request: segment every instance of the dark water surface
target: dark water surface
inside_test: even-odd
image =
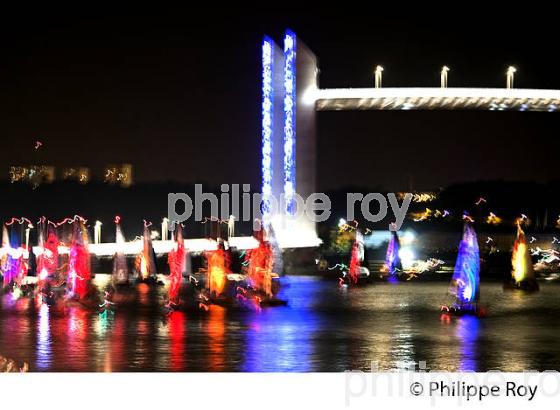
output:
[[[446,295],[448,284],[443,282],[378,283],[367,287],[342,290],[334,282],[312,277],[284,277],[282,296],[290,302],[288,307],[266,308],[259,312],[233,312],[214,305],[207,314],[174,313],[165,320],[159,308],[165,289],[138,285],[135,296],[121,303],[113,320],[103,320],[97,313],[69,307],[66,312],[51,310],[46,306],[36,308],[30,299],[12,300],[10,295],[3,296],[0,303],[0,353],[21,362],[27,361],[33,371],[236,371],[257,372],[370,370],[370,361],[377,361],[380,369],[394,369],[413,362],[425,361],[430,369],[444,371],[500,369],[504,371],[543,370],[560,370],[560,283],[541,283],[541,292],[530,295],[503,291],[500,283],[482,283],[481,301],[488,309],[488,316],[482,319],[467,317],[444,320],[439,316],[439,306],[448,302]],[[97,275],[96,282],[106,280],[108,275]]]

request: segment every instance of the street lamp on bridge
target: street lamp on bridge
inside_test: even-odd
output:
[[[95,225],[94,226],[94,242],[95,244],[99,244],[101,241],[101,228],[102,224],[100,221],[96,221]]]
[[[375,70],[375,88],[381,88],[382,84],[382,74],[383,70],[384,70],[382,66],[378,65]]]
[[[163,218],[161,226],[161,237],[163,241],[168,240],[169,226],[169,219],[167,218]]]
[[[450,70],[449,67],[445,66],[443,66],[441,71],[440,78],[441,88],[447,88],[448,82],[448,71]]]
[[[514,79],[514,75],[517,70],[516,69],[514,66],[509,66],[506,73],[506,88],[509,89],[513,88]]]
[[[30,232],[32,228],[33,230],[33,225],[30,223],[29,223],[25,231],[25,249],[29,251],[29,242]]]

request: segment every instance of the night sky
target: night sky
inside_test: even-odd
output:
[[[2,155],[1,178],[7,179],[9,164],[51,164],[59,167],[79,165],[91,167],[94,175],[100,175],[104,164],[127,162],[133,163],[136,182],[170,180],[192,182],[260,184],[260,42],[265,33],[280,41],[285,27],[291,27],[319,58],[321,87],[372,86],[372,70],[378,64],[384,65],[384,86],[438,86],[441,65],[450,65],[449,86],[504,87],[506,66],[516,65],[516,88],[560,88],[556,23],[526,14],[513,18],[499,14],[482,17],[457,11],[452,17],[424,18],[414,13],[404,16],[400,10],[371,12],[356,10],[354,16],[337,10],[330,12],[286,11],[203,12],[187,11],[110,13],[98,11],[80,15],[66,15],[55,10],[3,13],[0,29],[0,151]],[[462,181],[499,178],[546,181],[557,177],[560,122],[560,113],[445,112],[319,112],[318,155],[319,190],[358,185],[399,190],[408,188],[431,189]],[[36,139],[44,143],[39,150],[33,149]]]

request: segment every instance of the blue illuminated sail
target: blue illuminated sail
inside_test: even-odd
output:
[[[479,248],[476,233],[470,224],[467,221],[464,226],[463,236],[459,246],[459,250],[452,280],[450,292],[457,297],[457,303],[464,304],[477,302],[479,297],[479,284],[480,280],[479,276],[480,268]]]
[[[389,242],[386,255],[385,262],[384,270],[392,276],[396,275],[398,271],[402,271],[402,264],[399,256],[400,244],[398,236],[396,231],[391,231],[391,238]]]

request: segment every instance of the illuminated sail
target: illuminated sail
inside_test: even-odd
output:
[[[350,282],[356,284],[359,276],[361,267],[361,263],[364,259],[364,240],[362,234],[358,231],[356,231],[356,235],[354,243],[352,247],[351,255],[348,273]]]
[[[385,261],[384,267],[383,271],[387,272],[394,277],[398,271],[402,271],[402,266],[401,261],[399,256],[400,244],[398,236],[396,231],[391,231],[391,238],[388,245]]]
[[[180,287],[182,280],[182,275],[185,270],[186,252],[182,232],[182,228],[180,224],[178,224],[175,229],[176,233],[173,249],[168,254],[168,261],[170,270],[169,281],[169,300],[174,303],[178,302]]]
[[[39,224],[39,237],[38,244],[43,250],[37,258],[37,271],[39,275],[39,280],[45,280],[48,276],[56,274],[58,267],[58,249],[59,243],[56,230],[50,223],[45,220]]]
[[[117,216],[115,220],[116,230],[116,251],[114,256],[113,265],[113,276],[114,280],[118,283],[124,283],[128,282],[128,268],[125,253],[125,240],[123,232],[120,223],[120,217]]]
[[[79,219],[74,222],[71,249],[70,247],[68,278],[72,294],[84,298],[89,291],[91,276],[90,254],[88,249],[89,241],[85,220]]]
[[[149,229],[149,225],[145,223],[142,240],[143,242],[143,246],[142,250],[138,256],[136,261],[137,265],[136,268],[140,275],[140,279],[145,280],[156,275],[156,271],[152,241],[151,236]]]
[[[274,261],[273,249],[270,243],[264,239],[264,229],[261,229],[256,236],[259,242],[259,246],[256,248],[248,251],[247,255],[248,269],[248,273],[252,286],[270,296],[272,296],[272,272]]]
[[[2,258],[1,265],[4,285],[9,285],[12,281],[19,285],[22,279],[27,275],[28,264],[26,259],[24,259],[24,246],[20,246],[16,245],[21,242],[17,240],[17,234],[12,230],[11,236],[6,225],[4,224],[2,242]]]
[[[512,256],[512,276],[515,282],[519,283],[523,281],[534,279],[534,273],[533,266],[525,238],[525,234],[518,223],[517,232],[517,237],[514,246]]]
[[[219,296],[224,291],[227,275],[231,273],[229,267],[230,263],[229,256],[226,251],[222,242],[218,242],[218,248],[214,251],[210,251],[206,253],[207,266],[207,285],[210,293]]]
[[[457,303],[464,304],[477,302],[479,298],[479,283],[480,263],[478,243],[476,233],[470,224],[467,221],[464,226],[463,236],[459,246],[459,250],[451,286],[450,292],[457,297]]]
[[[10,242],[10,238],[8,229],[5,224],[3,227],[2,241],[2,245],[1,264],[0,266],[3,277],[4,285],[8,285],[15,277],[17,274],[17,261],[12,257],[13,249]]]

